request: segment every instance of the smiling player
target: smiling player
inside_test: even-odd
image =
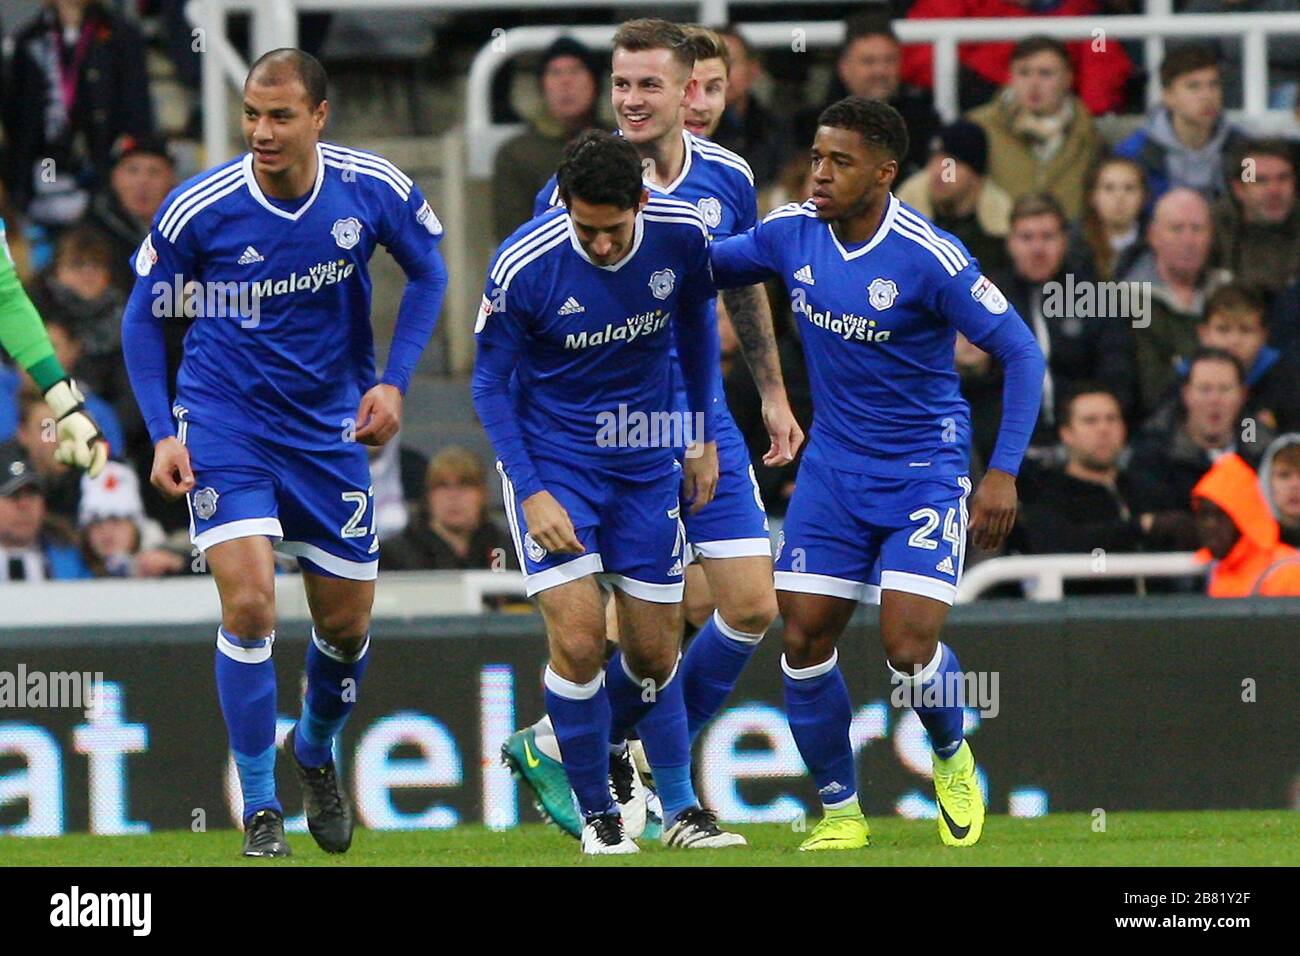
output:
[[[777,613],[767,520],[745,442],[724,402],[720,366],[714,380],[720,471],[717,497],[707,510],[682,514],[693,561],[687,569],[685,606],[688,621],[699,629],[682,659],[682,680],[671,691],[684,699],[657,708],[638,729],[654,772],[655,785],[665,803],[693,804],[689,744],[720,709]],[[624,22],[613,39],[611,97],[621,136],[636,148],[650,192],[692,204],[701,215],[713,239],[745,230],[757,222],[757,197],[750,169],[742,158],[702,137],[715,129],[725,105],[728,50],[717,34],[700,27],[681,27],[663,20],[645,19]],[[770,465],[790,461],[804,439],[787,401],[764,288],[757,285],[729,290],[721,296],[759,391],[771,446],[763,461]],[[503,749],[504,757],[559,826],[574,835],[579,831],[545,719],[512,735]],[[615,762],[612,775],[632,833],[646,813],[636,781]],[[538,193],[537,213],[561,202],[554,182]],[[685,408],[685,394],[678,375],[674,408]],[[684,709],[685,738],[674,727]]]
[[[679,514],[711,508],[718,476],[712,386],[719,350],[704,224],[692,206],[645,191],[636,150],[625,140],[593,130],[570,143],[557,176],[565,208],[552,210],[524,225],[504,243],[493,260],[476,329],[477,351],[473,382],[474,405],[498,455],[507,511],[530,596],[536,595],[547,629],[550,659],[545,675],[546,707],[582,817],[581,850],[591,855],[637,852],[610,787],[611,746],[648,714],[682,698],[669,690],[681,680],[678,664],[684,545]],[[671,405],[673,365],[680,364],[691,416],[703,426],[691,451],[679,462],[672,446],[627,435],[608,441],[600,422],[617,407],[630,417],[660,415]],[[712,814],[698,805],[688,787],[665,796],[663,843],[679,848],[714,848],[744,843],[742,836],[719,830]],[[597,577],[613,586],[621,627],[621,649],[603,669],[606,615]],[[674,745],[687,748],[684,718]]]

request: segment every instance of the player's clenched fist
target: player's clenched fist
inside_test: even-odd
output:
[[[690,513],[697,513],[713,499],[718,481],[719,470],[716,441],[693,445],[688,449],[683,462],[683,498],[691,503]]]
[[[578,539],[569,515],[562,505],[548,492],[543,490],[535,493],[523,501],[523,510],[528,532],[534,541],[549,552],[579,554],[585,552],[585,548]]]
[[[355,441],[372,446],[382,446],[396,434],[400,425],[403,398],[401,392],[393,385],[379,384],[367,391],[361,400],[356,419],[358,427],[354,435]]]
[[[195,483],[188,450],[176,437],[168,437],[155,444],[155,453],[150,482],[167,498],[176,498],[187,493],[193,489]]]
[[[86,471],[93,478],[98,476],[107,462],[109,448],[98,426],[86,410],[82,393],[72,379],[64,378],[45,391],[45,397],[57,420],[58,447],[56,457],[58,461]]]

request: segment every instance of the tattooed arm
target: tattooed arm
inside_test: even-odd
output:
[[[789,406],[774,335],[771,313],[764,287],[760,284],[720,291],[719,306],[729,317],[762,400],[763,419],[771,440],[771,447],[762,460],[769,466],[787,463],[793,459],[804,439],[804,435]]]

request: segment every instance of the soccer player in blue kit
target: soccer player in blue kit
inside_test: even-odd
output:
[[[713,240],[745,230],[757,222],[757,197],[750,168],[740,156],[705,139],[717,125],[724,105],[728,65],[726,45],[714,32],[655,19],[639,19],[622,23],[613,40],[611,97],[621,136],[636,148],[650,192],[692,204],[702,216]],[[683,657],[681,692],[691,740],[720,709],[775,616],[776,606],[767,520],[745,443],[726,406],[719,368],[714,371],[720,475],[716,498],[707,510],[682,514],[690,549],[686,588],[686,616],[699,629]],[[789,462],[804,439],[787,401],[765,292],[761,284],[729,290],[721,296],[762,399],[764,421],[773,442],[764,460],[771,464]],[[578,828],[546,718],[512,735],[503,748],[505,759],[537,796],[546,813],[563,829],[576,836]],[[623,804],[628,830],[636,835],[645,816],[644,798],[629,790]],[[638,728],[648,750],[674,708],[663,707]],[[551,181],[537,194],[536,214],[560,204],[559,188]],[[617,762],[610,768],[616,790],[626,791]],[[674,774],[654,766],[657,789]],[[679,375],[676,387],[678,407],[685,407]]]
[[[896,110],[880,102],[849,96],[822,112],[811,152],[813,195],[809,201],[779,207],[747,233],[712,244],[711,258],[718,286],[745,285],[774,274],[786,281],[808,364],[816,417],[778,547],[775,579],[783,622],[785,703],[792,734],[819,790],[825,813],[800,850],[852,849],[868,845],[870,835],[859,805],[850,737],[851,703],[837,660],[836,643],[860,601],[879,602],[881,639],[894,680],[905,684],[932,746],[940,839],[949,846],[973,846],[983,832],[984,804],[970,747],[963,737],[963,704],[951,691],[960,664],[939,636],[960,581],[966,534],[983,549],[999,546],[1012,527],[1017,507],[1015,479],[1037,417],[1044,371],[1044,359],[1029,329],[958,241],[897,200],[890,191],[908,144],[906,127]],[[1000,361],[1005,373],[1002,420],[987,472],[967,509],[970,418],[953,362],[956,330]]]
[[[528,222],[503,243],[492,263],[476,327],[477,350],[472,389],[476,409],[498,455],[505,505],[530,597],[536,596],[546,625],[550,656],[544,679],[546,706],[583,819],[580,840],[584,854],[636,853],[610,788],[611,744],[666,701],[678,675],[685,543],[680,517],[683,508],[699,513],[711,504],[718,478],[713,384],[720,346],[710,304],[715,293],[708,267],[706,226],[693,205],[650,195],[642,183],[640,162],[633,144],[607,133],[592,130],[570,143],[557,176],[564,205]],[[687,414],[703,429],[682,460],[656,430],[609,434],[603,425],[614,413],[627,422],[662,420],[675,412],[671,368],[679,364],[688,398]],[[712,814],[695,803],[674,805],[665,797],[664,844],[684,848],[721,847],[745,842],[738,834],[720,831]],[[604,666],[606,624],[598,576],[613,586],[621,630],[620,651]],[[682,712],[672,744],[688,764],[687,724]]]
[[[284,741],[303,786],[308,829],[322,850],[341,854],[351,845],[354,815],[338,781],[331,750],[355,702],[366,666],[378,551],[366,445],[381,445],[398,432],[404,391],[437,320],[447,276],[438,248],[442,227],[420,191],[396,166],[373,154],[320,142],[328,114],[325,71],[315,59],[300,50],[282,49],[265,54],[252,66],[243,89],[243,132],[250,152],[182,183],[164,202],[134,259],[137,280],[123,317],[123,349],[134,392],[155,446],[152,481],[166,496],[188,498],[192,538],[214,576],[222,606],[215,661],[217,691],[242,789],[245,857],[290,856],[274,779],[277,713],[273,645],[275,621],[273,547],[297,558],[313,622],[302,715]],[[386,370],[376,379],[367,263],[377,243],[390,250],[407,276]],[[169,401],[162,317],[172,313],[179,291],[202,307],[185,340],[174,402]]]

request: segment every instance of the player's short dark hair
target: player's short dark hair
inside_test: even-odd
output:
[[[1122,411],[1122,403],[1119,397],[1111,387],[1097,380],[1083,379],[1071,383],[1057,404],[1056,420],[1060,426],[1070,425],[1074,408],[1078,400],[1086,396],[1102,394],[1109,397],[1116,403],[1116,407]]]
[[[298,79],[304,87],[310,108],[314,110],[326,99],[327,87],[327,74],[320,62],[310,54],[297,48],[280,48],[265,53],[254,62],[249,71],[245,85],[255,81],[275,85],[290,77]]]
[[[1179,78],[1187,74],[1212,67],[1221,73],[1222,69],[1220,58],[1213,47],[1205,43],[1188,43],[1175,48],[1166,55],[1160,65],[1159,74],[1162,88],[1167,89]]]
[[[720,33],[701,25],[695,24],[687,24],[683,29],[694,52],[695,62],[711,59],[722,59],[725,71],[729,76],[731,67],[731,58],[730,51]]]
[[[1240,360],[1233,354],[1223,349],[1214,347],[1200,346],[1192,354],[1188,360],[1185,375],[1183,381],[1185,385],[1190,380],[1194,367],[1200,362],[1222,362],[1228,364],[1234,369],[1240,384],[1244,384],[1246,376],[1245,370]]]
[[[1054,54],[1062,60],[1066,67],[1072,69],[1073,65],[1067,47],[1057,38],[1040,35],[1034,35],[1025,38],[1016,43],[1012,50],[1010,62],[1014,63],[1042,52],[1049,52]]]
[[[1062,230],[1068,229],[1069,221],[1059,201],[1049,193],[1041,192],[1025,194],[1014,201],[1009,218],[1010,225],[1013,229],[1017,222],[1023,219],[1044,215],[1051,215],[1056,218]]]
[[[613,38],[613,50],[623,49],[632,52],[661,49],[668,50],[672,56],[684,69],[688,76],[693,69],[696,58],[695,47],[682,27],[666,20],[655,18],[640,18],[627,21],[620,25]]]
[[[906,125],[898,111],[887,103],[858,96],[848,96],[826,107],[819,116],[817,125],[850,130],[858,133],[868,145],[883,150],[901,164],[909,149],[909,138]]]
[[[1208,324],[1211,317],[1217,314],[1238,315],[1256,315],[1264,327],[1268,322],[1266,299],[1254,288],[1239,282],[1232,282],[1219,287],[1208,297],[1200,320],[1201,324]]]
[[[589,130],[578,135],[567,146],[557,173],[557,183],[560,197],[567,207],[575,197],[593,205],[611,205],[624,210],[638,206],[644,188],[640,158],[632,144],[625,139],[600,130]]]

